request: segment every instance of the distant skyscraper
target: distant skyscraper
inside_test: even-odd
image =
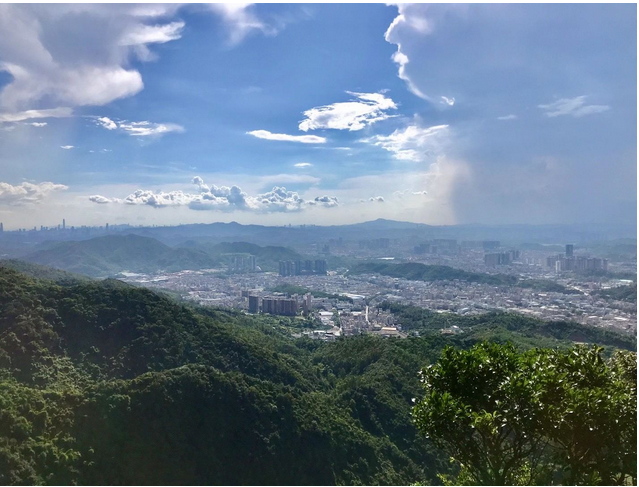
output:
[[[255,314],[259,312],[259,296],[253,295],[249,295],[249,312]]]
[[[106,223],[105,228],[107,233],[109,230],[109,223]]]
[[[62,229],[65,229],[66,227],[66,220],[64,219],[63,218]]]
[[[565,249],[565,253],[566,257],[573,257],[574,253],[574,245],[572,244],[566,244]]]
[[[4,231],[3,224],[4,223],[0,222],[0,233],[2,233]]]

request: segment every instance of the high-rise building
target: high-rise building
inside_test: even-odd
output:
[[[0,232],[1,234],[4,230],[3,224],[4,223],[0,222]]]
[[[255,314],[259,312],[259,303],[260,299],[259,296],[255,295],[249,295],[248,299],[249,301],[249,305],[248,309],[250,313],[254,313]]]
[[[315,260],[315,273],[319,275],[326,275],[327,273],[327,264],[326,260],[322,260],[318,259],[319,260]]]
[[[62,229],[66,229],[66,221],[64,218],[62,224]]]
[[[289,316],[293,316],[297,314],[298,310],[298,304],[297,299],[293,298],[269,297],[264,297],[262,300],[262,312],[264,313]]]
[[[574,253],[574,245],[572,244],[566,244],[565,249],[565,256],[568,258],[573,257]]]

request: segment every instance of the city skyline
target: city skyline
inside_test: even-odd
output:
[[[75,5],[0,5],[0,27],[9,34],[0,43],[0,217],[5,230],[59,225],[64,215],[69,225],[169,225],[236,221],[245,224],[347,224],[383,218],[439,225],[457,224],[636,223],[636,5],[306,5]]]

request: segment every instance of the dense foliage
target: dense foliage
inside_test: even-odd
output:
[[[603,329],[566,321],[545,321],[513,313],[497,312],[468,316],[459,316],[452,313],[437,313],[418,307],[395,303],[383,302],[381,307],[390,311],[397,316],[404,330],[419,332],[423,337],[438,333],[441,329],[456,325],[464,332],[448,339],[458,347],[466,348],[482,341],[487,340],[502,343],[511,342],[521,349],[536,347],[553,347],[558,345],[557,341],[564,346],[574,343],[593,343],[626,350],[636,351],[636,337],[629,335],[624,335]]]
[[[460,280],[468,282],[473,282],[498,285],[511,285],[517,283],[517,277],[502,274],[494,275],[470,272],[459,269],[441,265],[428,265],[414,262],[397,264],[385,262],[365,262],[353,266],[349,271],[350,274],[357,274],[378,273],[386,276],[406,279],[411,280],[432,281],[441,280]]]
[[[634,284],[625,286],[620,286],[612,288],[601,290],[596,293],[598,295],[608,299],[624,301],[633,303],[637,303],[637,286],[635,282]]]
[[[566,346],[568,342],[535,333],[533,324],[518,324],[516,315],[486,317],[482,333],[471,340],[431,333],[402,340],[386,340],[368,335],[327,343],[291,337],[291,320],[268,316],[253,317],[237,312],[185,306],[163,296],[113,280],[57,284],[50,280],[38,280],[0,265],[0,484],[405,484],[419,481],[438,482],[437,473],[450,473],[446,456],[418,432],[411,421],[411,399],[419,396],[421,388],[416,371],[436,361],[447,344],[466,348],[481,338],[500,340],[503,327],[524,349],[532,345]]]
[[[413,412],[417,427],[450,455],[459,467],[459,475],[452,479],[453,483],[479,485],[547,485],[551,484],[622,485],[637,478],[636,448],[637,436],[637,353],[617,352],[607,361],[602,358],[600,348],[579,346],[568,350],[534,349],[519,354],[511,345],[490,344],[483,342],[466,351],[446,348],[437,364],[423,369],[424,398],[416,404]]]
[[[312,290],[305,287],[287,283],[283,283],[273,287],[270,291],[287,294],[291,296],[295,294],[302,295],[309,293],[311,293],[313,297],[320,298],[324,298],[335,299],[341,301],[349,302],[353,302],[352,298],[343,295],[331,293],[327,293],[322,291]]]

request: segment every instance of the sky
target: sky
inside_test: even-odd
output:
[[[7,229],[58,225],[64,217],[68,226],[113,224],[152,225],[224,221],[265,224],[343,224],[383,218],[440,225],[474,223],[493,224],[604,223],[635,224],[637,216],[637,13],[635,4],[401,4],[307,4],[61,5],[1,4],[0,9],[0,187],[0,220]]]

